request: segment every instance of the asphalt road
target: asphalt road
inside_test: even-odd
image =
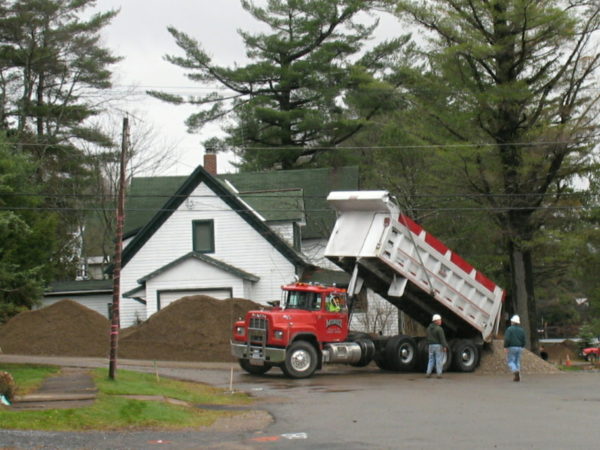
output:
[[[242,431],[83,433],[52,433],[0,430],[0,446],[14,448],[156,448],[255,449],[401,449],[592,449],[600,447],[600,388],[600,373],[565,373],[550,375],[524,374],[521,384],[512,382],[510,375],[494,376],[454,373],[445,374],[443,379],[425,379],[422,374],[399,374],[382,372],[375,368],[354,369],[341,366],[330,367],[308,380],[287,380],[277,368],[265,376],[256,377],[245,374],[230,364],[159,363],[157,367],[160,374],[208,383],[228,389],[231,383],[234,389],[247,391],[257,398],[257,408],[268,411],[275,421],[262,430]],[[102,359],[53,358],[49,361],[26,358],[31,361],[90,367],[109,366]],[[121,361],[118,367],[146,371],[155,371],[152,362]],[[15,360],[9,355],[0,355],[0,362]]]

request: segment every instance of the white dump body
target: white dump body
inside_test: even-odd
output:
[[[387,191],[336,191],[328,195],[328,202],[339,214],[325,251],[325,256],[353,275],[349,289],[357,293],[363,282],[420,322],[427,324],[433,313],[441,313],[445,318],[445,323],[454,328],[458,335],[479,335],[485,341],[491,340],[498,327],[504,291],[498,286],[406,216],[402,215]]]

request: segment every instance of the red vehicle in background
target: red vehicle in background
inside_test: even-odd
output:
[[[600,359],[600,348],[596,347],[587,347],[589,348],[584,348],[582,351],[582,356],[589,362],[595,363],[596,362]]]

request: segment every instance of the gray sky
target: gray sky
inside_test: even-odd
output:
[[[202,135],[188,134],[183,122],[193,110],[189,107],[170,105],[144,95],[145,90],[150,88],[186,94],[198,92],[199,85],[189,81],[184,75],[183,70],[163,60],[164,54],[182,54],[167,29],[170,24],[196,38],[213,57],[216,62],[229,65],[244,58],[244,49],[241,39],[236,33],[237,28],[249,29],[256,22],[242,9],[238,0],[97,0],[97,10],[120,9],[120,13],[103,32],[104,44],[117,54],[125,59],[113,68],[115,85],[119,90],[134,86],[136,94],[117,102],[118,109],[132,113],[131,126],[135,127],[137,118],[143,119],[146,125],[150,125],[160,137],[156,142],[156,146],[176,146],[177,164],[165,170],[159,168],[157,175],[184,175],[190,173],[202,160],[203,155],[202,140],[219,133],[217,125],[206,127]],[[219,155],[219,172],[234,171],[227,161],[228,155]]]
[[[224,65],[231,65],[236,62],[244,63],[245,58],[243,42],[237,33],[240,28],[246,31],[258,31],[261,24],[241,8],[239,0],[97,0],[97,9],[101,11],[120,8],[120,12],[103,34],[105,44],[117,55],[125,58],[114,69],[114,84],[120,88],[134,86],[136,94],[118,104],[119,108],[134,115],[131,127],[136,127],[136,116],[154,128],[168,146],[176,145],[177,164],[165,170],[160,169],[156,175],[184,175],[189,173],[202,161],[203,149],[200,142],[220,133],[218,125],[208,125],[201,135],[188,134],[183,121],[194,111],[191,107],[170,105],[144,95],[145,89],[154,89],[183,94],[200,93],[199,85],[187,80],[182,69],[167,62],[163,57],[167,54],[181,55],[182,53],[167,30],[170,25],[194,37],[213,58],[214,62]],[[218,154],[218,172],[230,172],[235,169],[226,162],[232,155]],[[390,18],[383,19],[380,34],[390,34],[397,25]]]

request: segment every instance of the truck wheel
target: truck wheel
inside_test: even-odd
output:
[[[261,375],[267,372],[271,369],[272,365],[265,362],[264,365],[260,366],[250,364],[249,360],[245,359],[239,359],[239,364],[242,369],[248,373],[254,375]]]
[[[462,372],[473,372],[479,363],[479,350],[475,344],[470,340],[466,339],[462,339],[455,342],[452,348],[453,357],[452,366],[454,370]]]
[[[447,350],[444,354],[443,371],[444,373],[450,370],[452,364],[453,356],[453,352],[451,347],[447,349]]]
[[[383,370],[387,370],[388,371],[393,370],[390,363],[387,359],[383,353],[377,352],[374,357],[373,360],[379,369]]]
[[[372,340],[365,338],[357,338],[354,342],[360,346],[361,350],[361,357],[359,361],[355,363],[350,364],[351,366],[358,367],[363,367],[368,365],[373,359],[375,352],[375,346]]]
[[[285,360],[281,367],[285,375],[291,378],[306,378],[312,376],[317,367],[317,353],[314,347],[309,343],[305,341],[296,341],[290,345],[287,351]]]
[[[427,368],[428,360],[428,346],[426,338],[420,338],[417,342],[417,357],[416,370],[420,372],[425,372]]]
[[[385,349],[385,355],[393,370],[400,371],[409,371],[414,370],[417,362],[417,346],[415,342],[411,337],[403,335],[398,335],[388,340]]]

